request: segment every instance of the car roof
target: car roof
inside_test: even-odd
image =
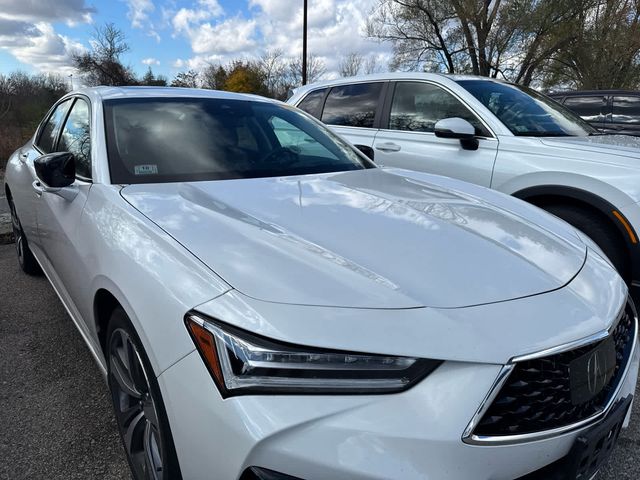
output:
[[[576,90],[560,91],[551,93],[548,95],[553,97],[560,96],[587,96],[600,95],[623,94],[627,94],[640,95],[640,91],[629,90],[619,89],[603,89],[601,90]]]
[[[504,81],[488,77],[469,75],[452,74],[421,72],[389,72],[383,73],[353,76],[354,77],[346,77],[318,82],[294,89],[294,94],[298,94],[324,87],[371,81],[417,80],[437,80],[441,81],[445,79],[453,81],[471,80],[488,81],[492,81],[504,83]]]
[[[100,86],[77,89],[70,94],[83,94],[89,97],[94,101],[101,101],[122,98],[203,98],[226,99],[280,103],[281,102],[256,95],[205,89],[172,87],[156,87],[134,86],[119,87],[109,86]]]

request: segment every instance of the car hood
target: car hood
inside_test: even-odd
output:
[[[598,153],[598,158],[601,160],[611,155],[633,159],[633,165],[639,165],[636,161],[640,159],[640,138],[626,135],[593,135],[595,136],[573,137],[561,137],[545,138],[541,139],[542,143],[549,146],[565,148],[581,151],[588,151]]]
[[[548,215],[532,208],[528,220],[512,211],[497,207],[480,198],[392,171],[370,169],[349,172],[291,177],[229,180],[203,182],[131,185],[122,189],[122,196],[134,207],[184,246],[234,288],[247,296],[266,301],[291,304],[367,308],[410,308],[426,306],[448,308],[485,304],[547,292],[564,286],[578,273],[585,260],[586,248],[572,229],[559,228],[553,233],[541,226],[549,223]],[[507,204],[520,207],[519,200],[504,198]]]

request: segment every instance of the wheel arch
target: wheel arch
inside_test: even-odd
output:
[[[106,288],[101,288],[94,294],[93,310],[95,326],[99,344],[103,353],[106,358],[106,340],[108,325],[112,314],[115,309],[122,306],[116,297]]]
[[[528,187],[512,193],[515,197],[544,209],[545,205],[558,204],[567,204],[582,208],[597,215],[608,223],[617,237],[625,247],[632,269],[632,276],[633,280],[640,278],[640,254],[638,250],[638,235],[632,224],[628,221],[620,209],[607,200],[596,194],[579,188],[562,185],[542,185],[538,186]]]

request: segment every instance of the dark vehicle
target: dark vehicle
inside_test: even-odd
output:
[[[590,91],[573,91],[551,94],[550,97],[572,110],[592,125],[605,133],[640,136],[640,91],[610,90],[594,90]]]

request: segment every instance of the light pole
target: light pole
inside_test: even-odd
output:
[[[302,85],[307,85],[307,14],[308,0],[304,0],[303,23],[303,41],[302,74]]]

